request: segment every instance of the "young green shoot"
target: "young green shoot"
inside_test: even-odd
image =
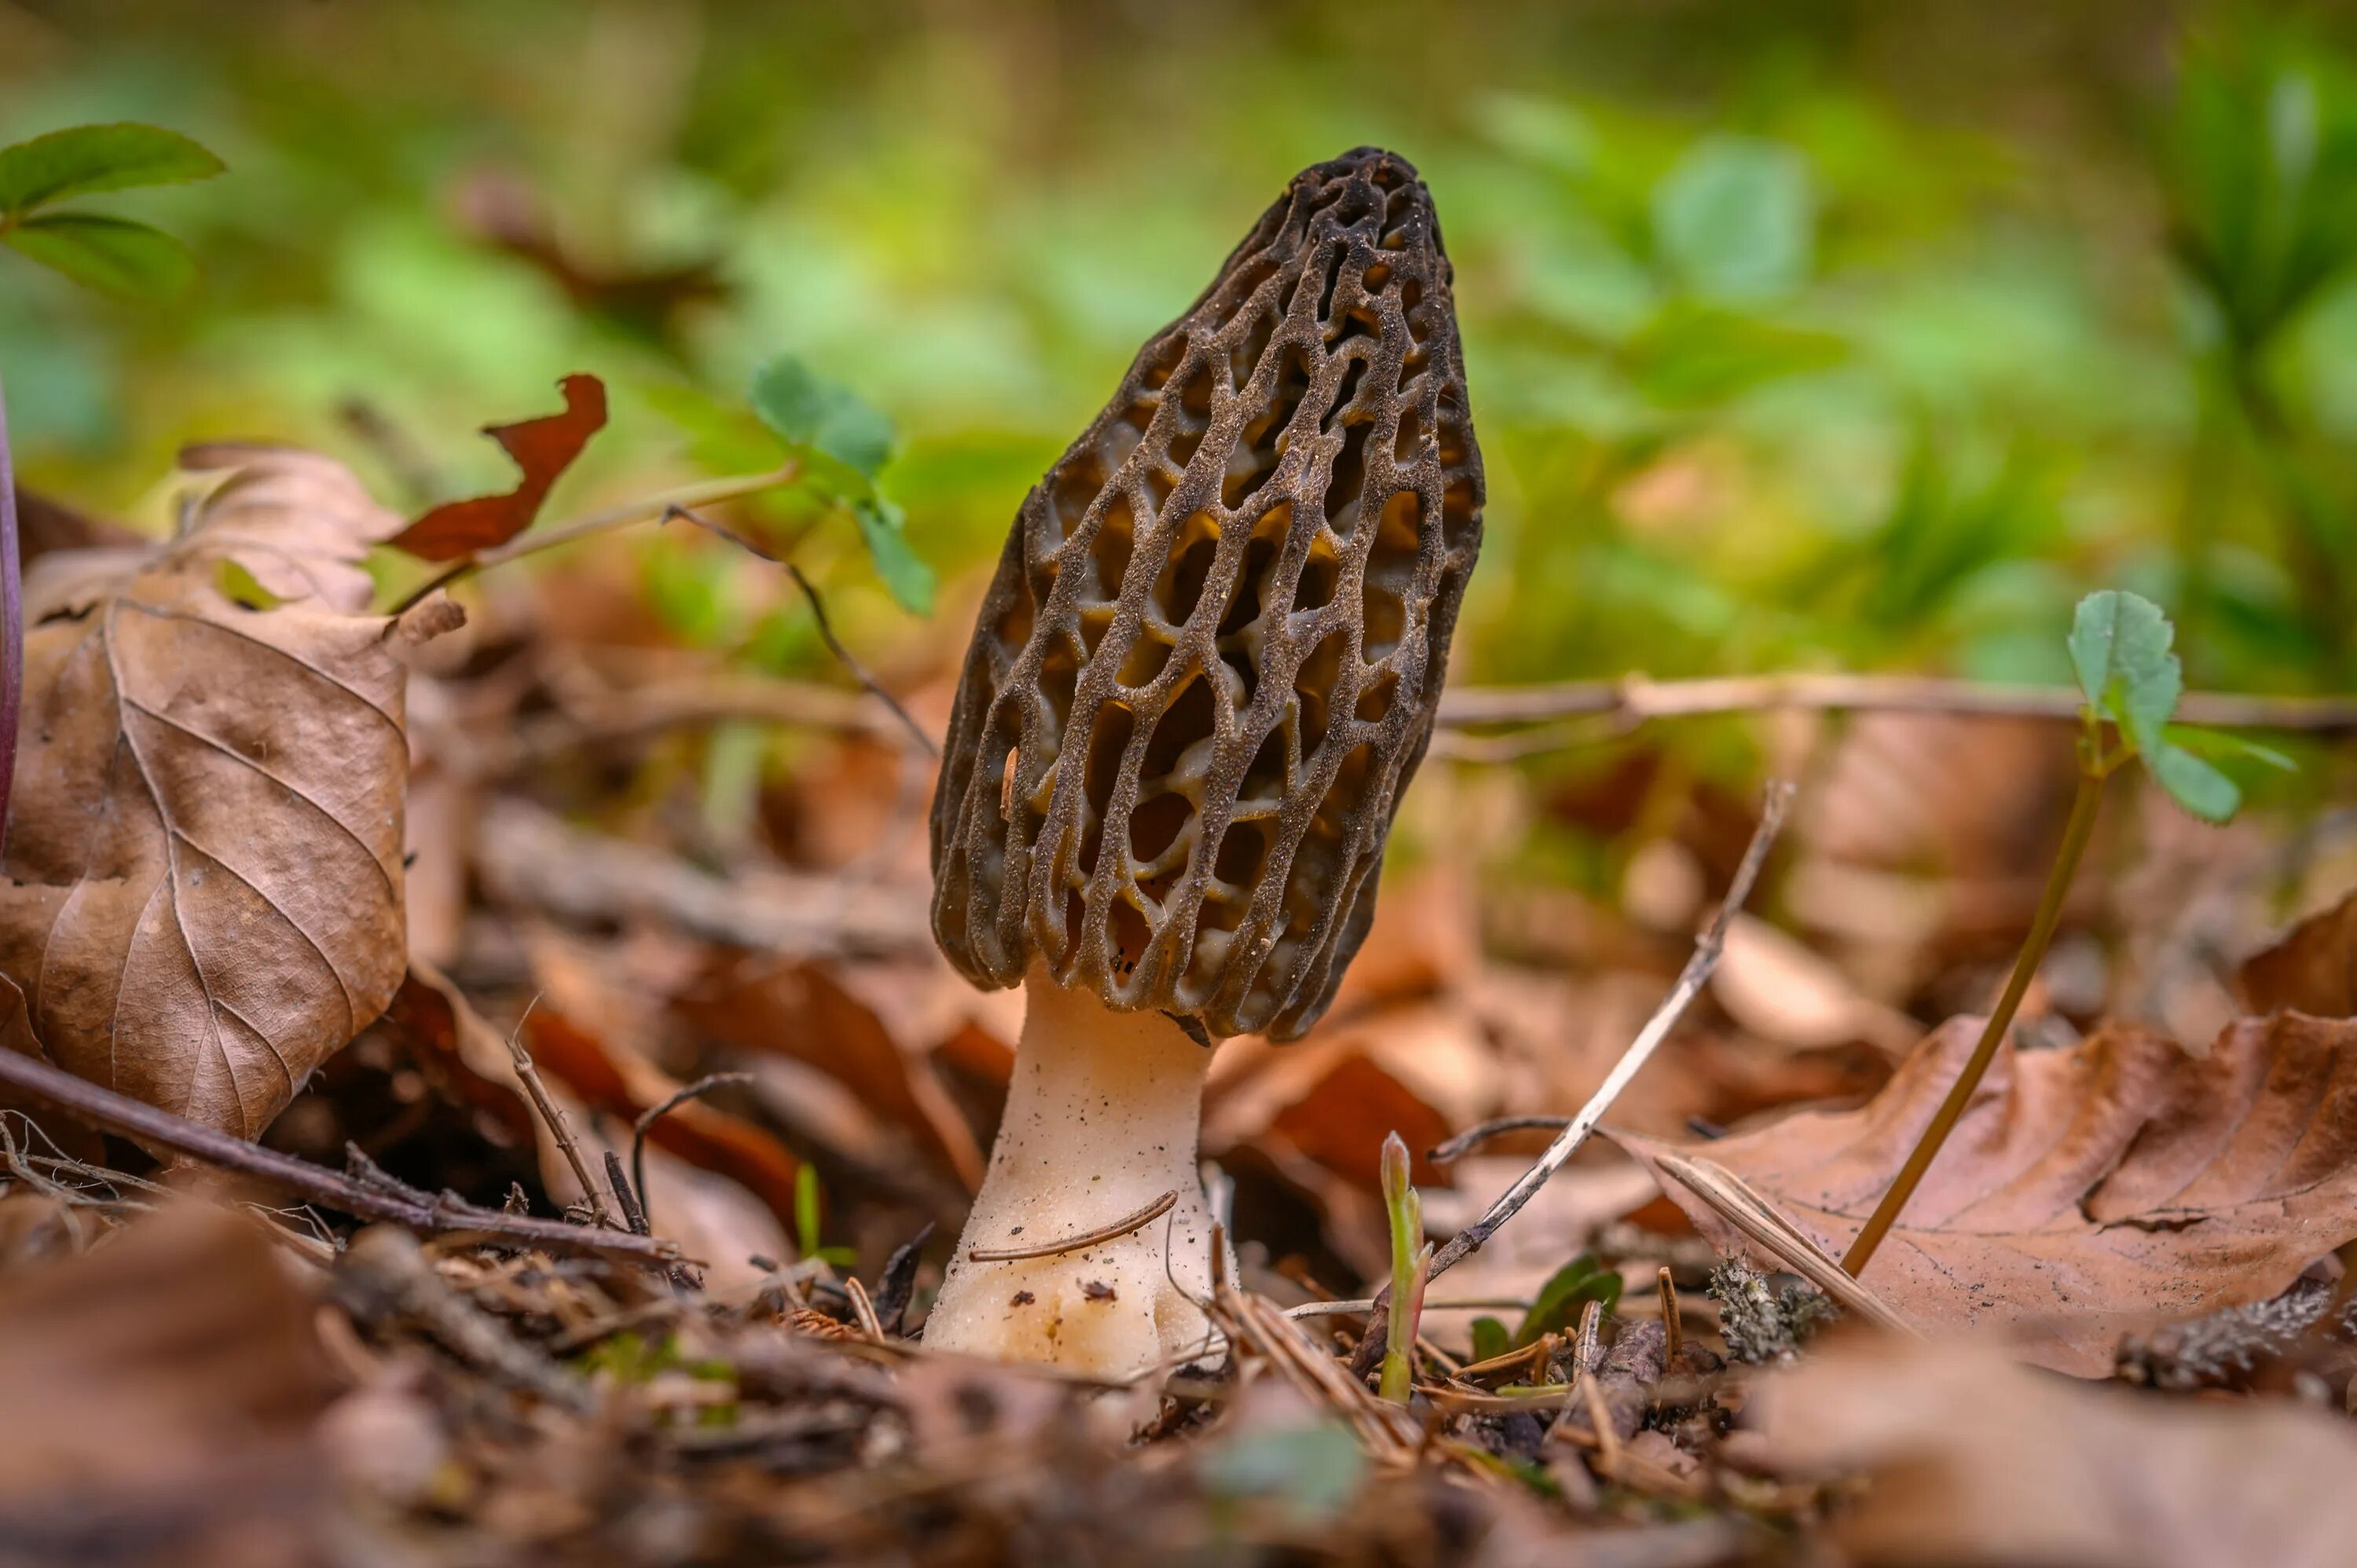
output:
[[[1381,1179],[1389,1223],[1392,1268],[1386,1348],[1380,1373],[1379,1394],[1384,1401],[1404,1404],[1408,1402],[1413,1383],[1415,1347],[1433,1247],[1424,1240],[1420,1196],[1410,1181],[1410,1154],[1396,1131],[1387,1135],[1381,1154]]]
[[[1971,1058],[1901,1169],[1843,1260],[1844,1270],[1854,1278],[1861,1274],[1922,1179],[1992,1062],[2048,950],[2094,824],[2105,783],[2130,760],[2140,760],[2164,791],[2181,807],[2208,823],[2226,822],[2241,804],[2239,788],[2200,753],[2233,752],[2276,766],[2289,767],[2288,760],[2265,747],[2170,725],[2183,691],[2180,663],[2171,648],[2173,628],[2158,607],[2134,594],[2107,589],[2089,596],[2079,605],[2068,646],[2083,698],[2078,743],[2079,782],[2061,845],[2027,939]]]

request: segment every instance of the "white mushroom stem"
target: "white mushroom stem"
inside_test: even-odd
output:
[[[1111,1011],[1088,993],[1062,990],[1036,967],[1027,979],[1028,1009],[1006,1108],[985,1177],[924,1329],[926,1346],[1004,1359],[1046,1362],[1100,1376],[1121,1376],[1192,1353],[1208,1354],[1209,1324],[1196,1301],[1211,1293],[1211,1223],[1197,1163],[1202,1090],[1211,1055],[1163,1014]],[[969,1254],[1044,1247],[1099,1231],[1176,1191],[1173,1207],[1127,1234],[1042,1256],[977,1262]]]

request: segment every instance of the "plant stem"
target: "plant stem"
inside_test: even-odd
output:
[[[2081,779],[2063,838],[2033,923],[2005,990],[1967,1063],[1916,1146],[1843,1260],[1844,1270],[1853,1278],[1859,1276],[1895,1222],[1955,1125],[2005,1037],[2048,949],[2093,829],[2109,769],[2097,761],[2091,744],[2083,757]]]
[[[21,709],[23,674],[23,634],[18,529],[12,464],[5,409],[5,392],[0,392],[0,845],[5,845],[7,812],[11,793]]]
[[[764,473],[717,478],[678,488],[610,508],[552,528],[527,532],[498,547],[475,553],[449,564],[405,595],[387,614],[397,617],[436,592],[485,569],[619,528],[667,517],[673,510],[707,506],[790,483],[799,477],[801,465],[797,458]]]

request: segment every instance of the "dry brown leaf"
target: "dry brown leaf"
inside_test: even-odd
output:
[[[2244,962],[2237,976],[2237,988],[2245,1005],[2255,1012],[2292,1009],[2324,1017],[2357,1016],[2357,894],[2352,894],[2334,908],[2299,923],[2278,943]]]
[[[10,1562],[163,1561],[195,1563],[302,1561],[273,1551],[324,1487],[303,1442],[309,1423],[328,1397],[328,1373],[313,1328],[313,1305],[289,1280],[253,1221],[191,1202],[135,1223],[95,1252],[28,1271],[0,1284],[0,1543]],[[175,1550],[152,1556],[125,1548],[158,1528],[171,1534]],[[110,1550],[98,1553],[93,1522],[113,1527]],[[70,1544],[75,1530],[91,1533],[81,1550]],[[275,1520],[262,1539],[250,1532],[264,1520]]]
[[[410,970],[386,1009],[382,1026],[406,1045],[420,1067],[445,1085],[455,1097],[496,1123],[511,1147],[534,1147],[542,1130],[503,1038],[473,1007],[457,985],[422,959],[413,959]]]
[[[716,1040],[744,1051],[782,1054],[802,1061],[842,1083],[874,1116],[907,1131],[971,1192],[978,1189],[985,1166],[980,1146],[927,1060],[904,1051],[878,1014],[819,962],[784,965],[769,959],[732,958],[718,961],[704,979],[676,1000],[682,1015]]]
[[[2347,1562],[2357,1532],[2357,1436],[2346,1421],[2287,1403],[2168,1401],[2046,1380],[1983,1349],[1880,1341],[1831,1346],[1793,1370],[1764,1380],[1753,1395],[1764,1453],[1781,1468],[1810,1472],[1867,1470],[1874,1483],[1832,1525],[1850,1561],[1877,1564],[2069,1563],[2092,1568],[2208,1568],[2225,1563],[2267,1563],[2273,1568],[2329,1568]]]
[[[58,1145],[59,1153],[92,1164],[104,1163],[103,1141],[94,1130],[63,1116],[42,1102],[0,1086],[0,1112],[13,1112],[25,1116],[39,1128],[40,1136]],[[27,1004],[20,988],[4,974],[0,974],[0,1050],[11,1050],[47,1063],[50,1058],[32,1031]]]
[[[2312,1260],[2357,1236],[2357,1025],[2293,1014],[2235,1024],[2201,1058],[2150,1032],[2115,1025],[2067,1049],[2002,1049],[1951,1138],[1860,1281],[1918,1324],[2005,1329],[2041,1365],[2082,1376],[2107,1375],[2122,1331],[2275,1296]],[[1802,1112],[1755,1131],[1692,1147],[1615,1134],[1662,1176],[1655,1152],[1681,1148],[1736,1173],[1827,1252],[1840,1256],[1879,1199],[1976,1043],[1978,1021],[1956,1018],[1925,1039],[1878,1096],[1855,1112]],[[1741,1248],[1740,1235],[1703,1198],[1664,1176],[1663,1186],[1724,1251]]]
[[[38,1035],[58,1064],[92,1080],[241,1137],[259,1134],[311,1070],[380,1014],[403,975],[404,670],[382,619],[366,616],[371,583],[361,564],[370,545],[399,528],[340,466],[310,454],[263,448],[209,449],[191,460],[242,465],[204,500],[180,538],[155,549],[85,551],[45,556],[27,582],[25,714],[0,897],[0,970],[25,988]]]

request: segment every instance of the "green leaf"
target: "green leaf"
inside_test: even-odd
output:
[[[209,150],[178,133],[145,124],[123,123],[74,127],[53,132],[0,149],[0,211],[21,212],[70,197],[132,188],[201,180],[224,173],[225,165]]]
[[[931,567],[909,547],[903,533],[904,515],[897,505],[879,497],[856,500],[851,509],[862,539],[882,580],[897,603],[916,615],[929,614],[935,596],[936,578]]]
[[[1652,223],[1661,254],[1692,288],[1705,296],[1750,302],[1788,295],[1807,279],[1813,242],[1813,201],[1807,166],[1797,151],[1773,142],[1720,135],[1704,140],[1686,155],[1654,190]]]
[[[1501,1321],[1492,1316],[1484,1316],[1476,1318],[1471,1325],[1471,1361],[1477,1363],[1505,1356],[1512,1348],[1512,1337]]]
[[[1207,1491],[1222,1499],[1274,1498],[1297,1523],[1311,1523],[1332,1515],[1355,1495],[1367,1472],[1367,1457],[1351,1429],[1333,1420],[1312,1424],[1248,1433],[1203,1455],[1200,1473]]]
[[[2183,748],[2163,741],[2157,749],[2146,753],[2146,761],[2155,779],[2179,805],[2199,819],[2213,824],[2222,824],[2233,817],[2240,804],[2241,791],[2234,782],[2212,765]]]
[[[2298,763],[2287,754],[2233,732],[2173,724],[2164,730],[2164,740],[2196,756],[2212,760],[2244,759],[2285,772],[2298,772]]]
[[[2078,607],[2068,645],[2079,682],[2091,705],[2114,718],[2136,751],[2149,757],[2165,744],[2161,733],[2183,692],[2179,660],[2170,650],[2174,630],[2158,607],[2135,594],[2104,589],[2084,598]]]
[[[1516,1348],[1532,1345],[1546,1333],[1566,1331],[1575,1326],[1586,1304],[1591,1300],[1602,1303],[1608,1313],[1619,1301],[1623,1282],[1618,1273],[1603,1268],[1595,1254],[1584,1252],[1558,1270],[1542,1287],[1513,1338]]]
[[[773,357],[757,371],[750,388],[750,402],[762,421],[783,440],[833,456],[872,482],[889,455],[895,435],[890,419],[842,384],[820,377],[794,355]]]
[[[129,298],[165,298],[183,292],[195,278],[194,261],[182,244],[159,230],[128,220],[81,213],[61,213],[27,218],[6,231],[5,242],[25,255],[94,289]]]

